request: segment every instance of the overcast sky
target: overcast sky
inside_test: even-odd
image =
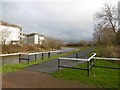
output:
[[[2,8],[0,11],[0,19],[1,19],[8,22],[21,25],[23,28],[23,32],[26,33],[30,33],[35,32],[51,37],[59,39],[66,41],[73,41],[88,40],[92,40],[92,35],[94,31],[93,32],[94,25],[93,27],[94,22],[93,17],[96,12],[100,11],[104,4],[107,3],[114,5],[117,5],[117,2],[120,0],[28,0],[21,0],[21,2],[18,1],[20,0],[2,0],[2,2],[0,4],[0,8]],[[1,11],[2,9],[2,13]]]

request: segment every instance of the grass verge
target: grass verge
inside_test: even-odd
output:
[[[118,75],[119,71],[119,70],[110,69],[104,68],[97,68],[93,67],[92,71],[90,71],[90,76],[87,76],[87,71],[86,71],[71,69],[65,68],[67,69],[61,69],[61,70],[51,74],[53,75],[51,76],[61,79],[66,80],[75,81],[83,85],[85,85],[89,87],[94,87],[101,88],[112,89],[116,88],[117,90],[119,87],[118,82],[120,82]],[[95,64],[97,65],[104,66],[117,67],[118,69],[118,65],[114,63],[108,61],[102,60],[98,60]],[[88,66],[86,65],[88,64],[84,63],[76,66],[74,67],[81,68],[85,68]],[[91,53],[96,52],[97,52],[100,50],[95,49],[94,51],[88,54],[90,57]]]
[[[26,62],[18,64],[7,65],[0,67],[0,72],[5,73],[14,72],[28,67],[39,63],[45,62],[50,60],[57,59],[59,57],[68,56],[77,52],[79,52],[88,48],[89,47],[82,47],[77,50],[72,51],[65,53],[57,55],[55,55],[51,57],[48,59],[49,58],[45,58],[42,60],[38,60],[35,62],[36,61],[31,61],[29,64]]]

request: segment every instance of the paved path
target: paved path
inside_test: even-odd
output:
[[[5,88],[91,88],[89,87],[73,81],[71,82],[72,81],[61,80],[57,78],[55,78],[48,74],[34,71],[29,71],[21,70],[23,71],[12,72],[14,73],[3,74],[2,77],[2,87]]]
[[[54,72],[58,70],[58,64],[57,66],[58,62],[58,61],[59,60],[56,59],[52,60],[45,62],[35,65],[31,66],[25,69],[27,70],[34,71],[38,71],[46,73],[50,73]],[[65,65],[74,66],[85,62],[83,61],[69,61],[61,60],[61,62],[59,62],[63,65]],[[94,48],[92,47],[88,49],[80,52],[78,54],[78,58],[82,57],[87,58],[85,55],[92,51]],[[75,54],[68,56],[70,58],[75,58]]]

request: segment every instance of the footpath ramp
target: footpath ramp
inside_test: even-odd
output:
[[[52,60],[38,64],[31,66],[27,68],[25,69],[27,70],[31,70],[29,71],[33,70],[31,71],[37,71],[46,73],[50,73],[54,72],[58,70],[58,59],[53,59],[55,60]],[[73,66],[86,62],[84,61],[66,61],[64,60],[60,62],[63,66],[65,64],[66,65]],[[78,54],[78,58],[82,58],[80,57],[84,58],[83,57],[85,58],[89,58],[85,56],[95,48],[92,47],[88,49],[80,52]],[[75,54],[72,55],[68,56],[66,57],[68,58],[75,58]]]

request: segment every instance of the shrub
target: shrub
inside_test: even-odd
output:
[[[119,46],[108,45],[106,46],[99,46],[99,55],[103,57],[113,57],[111,58],[116,57],[120,57],[119,55],[120,51],[118,47]]]

